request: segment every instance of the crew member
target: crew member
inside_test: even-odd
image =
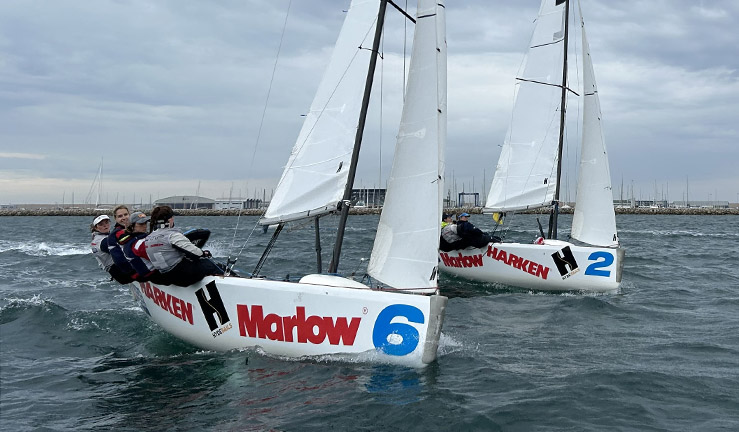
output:
[[[157,283],[164,283],[164,280],[148,258],[145,253],[137,252],[134,248],[141,248],[148,233],[148,224],[150,218],[142,212],[135,212],[130,216],[129,223],[124,234],[119,237],[118,243],[122,250],[125,257],[137,273],[136,281],[151,281]]]
[[[457,226],[452,219],[451,214],[443,214],[440,243],[439,248],[442,251],[447,252],[461,248],[461,243],[459,243],[462,239],[457,233]]]
[[[121,271],[115,265],[112,257],[109,252],[108,239],[110,228],[110,218],[106,215],[100,215],[95,218],[91,225],[92,240],[91,241],[91,250],[100,267],[110,274],[113,279],[123,284],[129,283],[131,280],[129,276]]]
[[[158,206],[152,211],[151,224],[152,232],[146,237],[145,242],[146,253],[154,266],[161,274],[168,284],[183,286],[188,286],[192,285],[208,275],[222,275],[224,271],[207,258],[212,257],[209,251],[198,248],[174,226],[174,214],[170,206]]]
[[[128,207],[124,205],[118,205],[114,210],[115,226],[111,229],[107,240],[108,248],[110,254],[116,267],[121,275],[120,277],[114,277],[120,284],[126,284],[134,281],[137,277],[137,273],[125,257],[119,244],[118,239],[125,234],[125,229],[129,222],[130,213]]]
[[[477,228],[468,220],[470,215],[467,213],[461,213],[459,216],[456,226],[457,226],[456,233],[462,240],[455,245],[455,249],[463,249],[467,247],[481,248],[486,246],[492,239],[490,235]]]

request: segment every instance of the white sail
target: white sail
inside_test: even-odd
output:
[[[342,199],[347,180],[371,52],[380,0],[353,0],[348,11],[331,58],[284,171],[267,210],[260,223],[264,225],[323,214],[335,210]]]
[[[387,193],[368,269],[369,274],[376,279],[392,287],[417,288],[433,288],[437,286],[438,245],[440,234],[441,207],[443,190],[444,154],[446,139],[446,110],[447,106],[446,69],[445,8],[442,0],[419,0],[412,54],[405,100],[392,169],[388,182]]]
[[[543,0],[529,47],[522,73],[518,79],[516,96],[510,126],[498,162],[495,175],[486,202],[486,211],[509,211],[551,205],[556,188],[558,135],[559,131],[564,39],[564,0]]]
[[[600,106],[591,58],[585,30],[582,25],[583,71],[584,102],[581,158],[579,170],[576,205],[572,223],[572,237],[588,244],[603,246],[618,246],[618,242],[608,157],[602,132]]]

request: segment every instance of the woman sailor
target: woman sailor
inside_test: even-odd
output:
[[[124,284],[131,283],[136,279],[138,275],[123,254],[118,242],[119,238],[125,234],[125,229],[129,222],[130,213],[128,207],[124,205],[118,205],[113,212],[115,224],[111,229],[107,240],[108,250],[114,262],[113,271],[111,274],[119,283]]]
[[[151,218],[153,232],[146,237],[145,244],[146,252],[151,262],[168,284],[183,286],[189,286],[199,281],[208,275],[222,275],[224,271],[208,259],[212,256],[209,251],[202,250],[196,246],[176,228],[174,228],[174,214],[170,206],[160,206],[153,209]]]
[[[129,219],[129,223],[123,235],[119,238],[118,242],[125,257],[137,273],[136,281],[151,281],[157,283],[164,283],[164,280],[145,254],[137,251],[136,248],[142,248],[145,238],[148,234],[148,223],[150,218],[142,212],[134,212]]]
[[[92,235],[91,248],[93,255],[101,268],[108,272],[112,265],[113,267],[113,260],[111,256],[108,252],[107,243],[107,239],[110,228],[110,218],[106,215],[100,215],[94,219],[91,225],[91,231]]]
[[[110,253],[108,243],[110,227],[110,218],[106,215],[100,215],[95,218],[91,225],[91,231],[92,235],[91,248],[93,255],[98,262],[99,266],[110,274],[112,278],[122,284],[130,283],[133,280],[125,272],[121,271],[119,267],[114,264],[114,260]]]

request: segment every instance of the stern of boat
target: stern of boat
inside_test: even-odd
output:
[[[437,357],[438,346],[445,315],[448,298],[440,295],[434,295],[430,297],[430,303],[429,322],[422,360],[423,364],[428,364],[434,361]]]

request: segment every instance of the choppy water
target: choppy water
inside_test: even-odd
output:
[[[127,289],[109,281],[88,252],[87,217],[0,217],[0,425],[2,430],[343,430],[739,430],[739,219],[735,216],[617,216],[623,246],[627,251],[622,290],[609,295],[540,294],[444,277],[440,287],[450,298],[437,362],[422,370],[385,365],[331,361],[285,361],[250,352],[205,353],[166,334],[137,307]],[[311,226],[282,234],[263,272],[274,277],[314,271],[313,232]],[[211,228],[210,249],[219,257],[238,253],[256,218],[242,218],[233,249],[235,217],[177,217],[179,226]],[[362,272],[369,257],[377,216],[351,217],[340,270]],[[256,232],[240,256],[239,267],[250,272],[270,236]],[[532,239],[536,234],[534,216],[521,216],[508,238]],[[324,226],[324,260],[329,261],[331,223]],[[489,225],[483,216],[472,216],[474,224]]]

